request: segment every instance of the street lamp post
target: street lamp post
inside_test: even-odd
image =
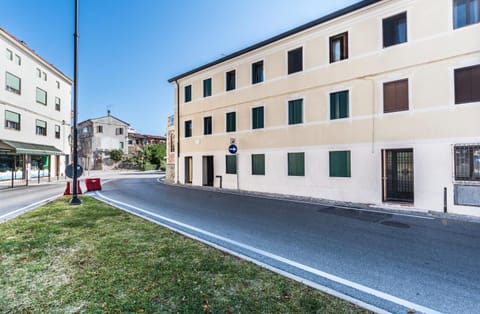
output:
[[[74,21],[75,25],[74,40],[74,89],[73,128],[73,182],[72,186],[73,190],[72,194],[73,194],[72,198],[70,201],[70,205],[80,205],[81,201],[78,197],[77,190],[78,176],[77,172],[78,164],[78,147],[77,143],[78,139],[77,128],[77,116],[78,94],[78,0],[75,0],[75,17]]]

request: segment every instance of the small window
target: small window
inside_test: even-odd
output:
[[[61,82],[57,81],[56,82],[57,89],[60,89],[60,83]]]
[[[256,84],[264,81],[264,62],[262,61],[258,61],[260,62],[253,63],[252,66],[252,84]]]
[[[480,145],[465,145],[461,146],[455,146],[454,150],[455,168],[455,180],[462,181],[480,181]]]
[[[170,152],[173,152],[171,153],[175,152],[175,136],[173,132],[170,135]]]
[[[98,125],[97,128],[97,133],[103,133],[103,126],[102,125]]]
[[[61,109],[61,101],[59,97],[55,97],[55,110],[60,111]]]
[[[7,49],[6,50],[6,54],[7,60],[8,60],[12,61],[13,59],[13,52],[11,50]]]
[[[408,79],[401,80],[392,82],[384,83],[383,90],[384,109],[384,113],[396,112],[401,111],[405,111],[409,109],[409,96],[408,83]]]
[[[460,104],[480,101],[480,65],[473,66],[464,68],[456,69],[454,73],[455,95],[455,104]]]
[[[350,162],[350,151],[330,151],[329,154],[329,173],[330,177],[351,177]]]
[[[236,88],[236,72],[237,71],[233,70],[226,73],[226,91],[228,91],[235,90]]]
[[[212,95],[212,80],[210,77],[209,79],[205,79],[203,82],[203,95],[204,97],[208,97]]]
[[[184,122],[185,133],[185,137],[191,137],[192,135],[192,121],[190,120]]]
[[[261,107],[252,108],[252,129],[259,129],[264,128],[264,108],[263,106]]]
[[[236,174],[237,172],[237,160],[236,155],[226,155],[226,174]]]
[[[184,102],[186,103],[191,101],[192,99],[192,86],[190,85],[184,87]]]
[[[125,142],[121,141],[119,143],[119,148],[123,150],[124,148],[124,143]]]
[[[387,18],[383,20],[383,44],[384,48],[402,43],[407,42],[407,17],[406,12]]]
[[[455,29],[463,27],[468,25],[475,24],[480,22],[480,5],[479,0],[453,0],[453,25]]]
[[[56,139],[60,139],[60,134],[61,136],[60,131],[60,125],[55,125],[55,137]]]
[[[47,105],[47,92],[44,90],[37,87],[36,90],[36,102],[45,105]]]
[[[44,81],[47,81],[47,73],[45,72],[41,73],[43,74],[43,77]]]
[[[288,52],[288,74],[299,72],[303,70],[303,51],[302,47],[295,49]]]
[[[290,125],[299,124],[303,123],[303,99],[296,99],[298,100],[293,100],[288,102],[288,124]]]
[[[348,32],[347,32],[331,37],[330,38],[330,63],[332,63],[343,60],[348,58]]]
[[[116,128],[116,130],[115,134],[118,135],[123,135],[123,129],[121,126],[120,128]]]
[[[20,95],[21,93],[21,79],[18,77],[8,72],[6,72],[6,90],[14,93]]]
[[[6,110],[5,113],[5,127],[6,129],[10,129],[20,131],[20,114]]]
[[[15,63],[20,66],[21,64],[21,57],[19,55],[15,55]]]
[[[36,120],[36,133],[37,135],[46,136],[47,134],[47,125],[46,121],[40,120]]]
[[[226,132],[235,132],[236,130],[236,112],[230,112],[226,114]]]
[[[41,69],[38,68],[36,69],[37,73],[37,77],[40,78],[42,77],[42,73]]]
[[[210,116],[208,117],[204,117],[204,135],[208,135],[212,134],[212,117]]]
[[[331,93],[330,96],[330,119],[333,120],[337,119],[348,118],[349,116],[349,91],[341,91],[339,92]]]
[[[251,155],[252,169],[252,175],[265,175],[265,155],[263,154],[253,154]]]
[[[305,161],[304,154],[303,152],[301,153],[288,153],[288,176],[304,176],[305,174]]]

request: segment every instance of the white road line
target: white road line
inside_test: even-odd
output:
[[[277,261],[300,269],[324,278],[372,295],[377,297],[405,307],[411,309],[425,313],[439,314],[440,312],[429,308],[394,296],[368,287],[328,273],[319,270],[260,249],[226,238],[181,222],[156,214],[132,205],[111,199],[103,195],[99,192],[95,192],[98,196],[114,204],[122,205],[136,210],[146,214],[194,231],[199,233],[219,240],[270,258]]]
[[[1,220],[6,217],[16,214],[16,213],[24,211],[35,208],[40,205],[46,203],[63,195],[63,193],[56,196],[53,196],[48,198],[31,204],[24,207],[0,216],[0,220]]]

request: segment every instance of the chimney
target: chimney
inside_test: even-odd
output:
[[[111,111],[109,110],[107,110],[108,117],[109,116],[111,115]]]

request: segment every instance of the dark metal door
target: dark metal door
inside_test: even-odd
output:
[[[398,149],[394,150],[383,150],[383,176],[384,180],[383,189],[383,200],[385,201],[414,202],[414,168],[413,149]]]
[[[214,157],[212,156],[204,156],[204,171],[206,171],[206,176],[203,177],[207,180],[205,180],[203,185],[208,186],[213,186],[214,184]]]

